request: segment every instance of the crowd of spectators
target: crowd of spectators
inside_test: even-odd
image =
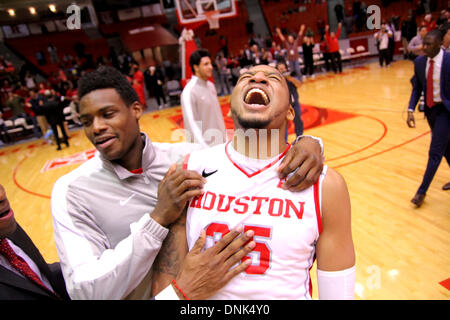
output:
[[[25,119],[29,134],[37,137],[55,135],[42,107],[38,102],[55,98],[59,103],[58,109],[60,113],[67,107],[73,125],[79,125],[78,112],[77,81],[83,74],[102,65],[113,66],[127,76],[144,107],[148,107],[149,97],[155,98],[158,110],[171,105],[168,95],[168,82],[176,82],[175,89],[180,90],[181,68],[168,61],[143,69],[127,51],[116,52],[111,46],[108,56],[101,56],[96,59],[85,51],[84,45],[78,42],[74,46],[75,56],[62,51],[48,43],[48,53],[52,62],[58,64],[58,70],[45,78],[39,75],[35,68],[27,63],[17,70],[10,61],[0,55],[0,81],[2,85],[0,91],[0,144],[11,142],[12,138],[8,134],[5,120]],[[338,39],[343,28],[347,34],[366,28],[358,23],[361,16],[366,17],[364,2],[354,1],[352,9],[336,6],[335,10],[338,26],[336,30],[332,30],[322,19],[318,19],[316,26],[299,25],[297,30],[289,30],[282,26],[273,28],[272,34],[265,37],[253,33],[249,36],[248,43],[238,52],[231,52],[228,47],[228,38],[222,34],[219,38],[220,50],[213,61],[216,83],[220,95],[229,95],[242,70],[258,64],[276,65],[281,62],[287,64],[290,75],[302,81],[310,77],[314,78],[318,63],[323,64],[324,70],[339,73],[343,71]],[[449,23],[450,10],[444,10],[434,17],[428,13],[422,20],[416,19],[418,9],[410,12],[406,19],[394,16],[382,23],[383,34],[375,29],[374,34],[380,55],[380,65],[389,65],[394,59],[394,35],[400,33],[404,50],[404,59],[413,59],[422,52],[421,41],[425,33],[436,28],[442,28]],[[66,139],[64,130],[58,129],[63,143]],[[55,137],[54,142],[60,145]]]
[[[68,53],[58,52],[58,49],[49,43],[49,54],[53,63],[58,63],[58,70],[45,77],[40,74],[35,68],[28,63],[24,63],[20,68],[15,68],[11,62],[0,55],[0,80],[2,84],[0,91],[0,145],[11,143],[18,138],[26,138],[32,134],[37,138],[45,137],[48,142],[57,144],[57,150],[61,150],[61,142],[69,146],[68,140],[69,136],[66,118],[69,118],[72,126],[80,126],[77,90],[78,79],[87,72],[96,68],[101,65],[110,65],[121,71],[128,79],[137,93],[141,103],[147,108],[149,97],[155,97],[160,108],[170,106],[166,97],[167,92],[165,85],[169,80],[180,79],[180,70],[169,61],[165,61],[159,65],[143,70],[136,60],[129,53],[122,51],[118,55],[112,47],[108,56],[100,56],[95,61],[91,54],[85,52],[83,44],[77,43],[74,47],[76,53],[74,57]],[[16,127],[17,119],[25,119],[19,123],[24,128],[20,136],[15,137],[10,132]],[[45,65],[47,61],[40,61]]]

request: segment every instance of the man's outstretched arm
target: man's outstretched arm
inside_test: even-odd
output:
[[[319,290],[319,299],[325,299],[341,300],[354,298],[355,270],[355,255],[352,237],[351,226],[351,209],[349,193],[344,179],[339,173],[329,168],[323,183],[322,192],[322,222],[323,230],[316,245],[317,267],[317,278]]]

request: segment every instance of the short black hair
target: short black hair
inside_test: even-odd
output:
[[[93,91],[101,89],[108,89],[110,88],[115,89],[127,106],[129,106],[135,102],[140,102],[137,94],[127,79],[121,72],[114,68],[109,66],[100,66],[99,68],[84,75],[78,82],[78,95],[80,100],[86,95]]]
[[[189,63],[192,71],[195,75],[194,65],[199,65],[202,58],[205,57],[210,57],[211,59],[211,56],[208,50],[201,48],[203,49],[199,49],[193,52],[189,58]]]
[[[442,32],[440,30],[436,29],[429,31],[426,35],[426,36],[430,36],[435,38],[440,41],[444,40],[443,39]]]

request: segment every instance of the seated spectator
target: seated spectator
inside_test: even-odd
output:
[[[8,143],[11,141],[11,137],[9,135],[6,127],[5,122],[2,116],[3,116],[2,112],[0,110],[0,145],[3,145],[4,143]],[[3,137],[4,135],[4,139]]]

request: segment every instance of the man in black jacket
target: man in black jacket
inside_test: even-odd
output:
[[[40,102],[42,106],[44,114],[53,132],[57,145],[57,150],[61,150],[61,143],[58,132],[58,126],[60,129],[63,137],[63,141],[69,148],[68,136],[65,130],[64,125],[64,116],[62,108],[59,101],[57,99],[49,90],[46,90],[45,95],[46,99]]]
[[[46,300],[48,299],[69,300],[61,270],[59,263],[47,264],[39,251],[25,232],[16,222],[4,189],[0,184],[0,300]]]

